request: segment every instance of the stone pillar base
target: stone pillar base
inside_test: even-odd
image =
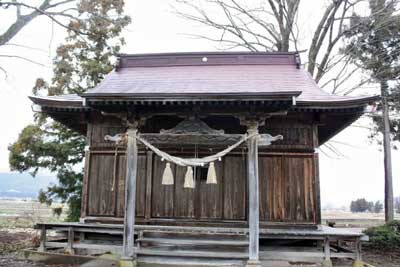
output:
[[[364,263],[363,262],[359,260],[355,260],[352,265],[352,267],[364,267]]]
[[[68,248],[64,250],[65,253],[71,255],[75,255],[75,250],[71,248]]]
[[[321,266],[324,267],[332,267],[333,265],[331,260],[330,259],[327,259],[323,260],[323,261]]]
[[[135,259],[131,258],[128,258],[124,257],[119,260],[119,267],[136,267],[137,265],[137,261]]]
[[[261,267],[261,262],[258,260],[249,260],[247,261],[245,266],[248,267]]]

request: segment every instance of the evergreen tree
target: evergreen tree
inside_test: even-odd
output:
[[[395,197],[394,202],[394,206],[396,213],[400,214],[400,196],[396,196],[398,197]]]
[[[369,73],[373,81],[380,85],[382,100],[379,107],[382,112],[382,118],[374,118],[377,126],[377,131],[382,132],[383,136],[385,161],[385,217],[386,221],[393,220],[393,199],[392,178],[391,155],[391,147],[390,142],[392,138],[399,140],[399,118],[395,121],[389,122],[389,113],[394,110],[400,108],[399,89],[396,85],[397,80],[400,74],[400,17],[396,13],[397,1],[389,0],[369,0],[369,5],[371,13],[369,17],[363,17],[355,14],[351,22],[351,30],[347,34],[349,42],[345,49],[344,53],[351,56],[354,63]]]
[[[378,213],[380,213],[383,209],[383,205],[380,201],[376,201],[374,205],[373,212]]]
[[[81,93],[97,85],[107,73],[113,69],[113,60],[124,41],[120,36],[122,29],[130,22],[130,18],[123,14],[124,0],[81,0],[77,7],[79,14],[79,20],[71,20],[65,43],[58,47],[54,63],[53,78],[49,83],[42,78],[38,78],[32,92],[36,95],[56,95],[72,93]],[[39,201],[49,204],[55,199],[60,199],[63,203],[67,203],[69,207],[67,220],[73,221],[79,219],[80,213],[83,171],[81,165],[84,157],[85,137],[71,130],[42,114],[35,114],[35,122],[22,130],[16,142],[9,146],[9,162],[12,170],[22,171],[29,171],[34,177],[41,167],[57,174],[59,184],[51,186],[39,193]]]
[[[372,202],[368,202],[366,199],[362,198],[363,199],[358,199],[354,201],[351,202],[350,209],[351,212],[364,212],[368,211],[372,212],[374,208],[374,203]]]

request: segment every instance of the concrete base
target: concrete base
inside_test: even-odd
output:
[[[333,265],[331,260],[330,259],[327,259],[323,260],[323,261],[321,265],[323,267],[332,267]]]
[[[363,262],[359,260],[355,260],[352,265],[352,267],[364,267],[364,263]]]
[[[119,267],[137,267],[137,261],[135,259],[131,258],[121,258],[119,261]]]
[[[245,266],[248,267],[262,267],[261,262],[258,260],[249,260],[247,261]]]

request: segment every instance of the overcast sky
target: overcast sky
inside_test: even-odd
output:
[[[1,127],[0,140],[0,172],[9,172],[7,146],[14,141],[23,127],[32,122],[31,104],[27,97],[31,92],[32,87],[37,77],[51,78],[51,64],[56,46],[62,41],[65,35],[65,31],[57,26],[53,27],[47,18],[39,18],[31,23],[13,39],[12,43],[28,45],[37,49],[20,48],[13,46],[6,46],[0,47],[0,54],[14,54],[26,56],[44,65],[40,66],[16,59],[8,59],[0,58],[0,65],[8,71],[7,79],[0,75],[0,123]],[[368,140],[369,130],[358,126],[370,126],[368,119],[363,118],[333,138],[333,143],[344,156],[331,158],[321,152],[320,163],[321,185],[321,196],[323,205],[347,206],[350,201],[356,198],[364,197],[370,200],[382,200],[384,191],[383,176],[383,156],[380,146]],[[172,52],[193,51],[210,51],[215,50],[215,45],[203,40],[187,38],[183,33],[191,33],[208,32],[203,28],[176,17],[171,11],[170,4],[174,1],[168,0],[159,1],[155,0],[129,0],[125,11],[131,16],[133,22],[124,32],[127,44],[123,49],[124,53]],[[400,195],[400,151],[393,151],[394,183],[395,195]],[[307,21],[301,22],[304,28],[315,19],[319,7],[315,6],[316,1],[303,1],[309,2],[311,6],[304,6],[302,12]],[[311,31],[302,33],[305,41],[311,35]],[[12,17],[7,18],[3,16],[0,21],[12,21]],[[322,151],[330,152],[326,148]],[[3,30],[0,24],[0,32]]]

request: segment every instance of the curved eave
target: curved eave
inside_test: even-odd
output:
[[[324,100],[297,100],[296,106],[294,108],[300,111],[311,111],[315,110],[322,111],[348,110],[357,110],[366,106],[374,103],[380,99],[380,96],[366,96],[364,97],[350,97],[346,99],[333,99],[335,98]]]
[[[380,96],[350,97],[346,99],[342,99],[338,96],[336,100],[324,101],[318,100],[308,100],[298,101],[296,106],[292,108],[293,111],[306,112],[314,112],[321,115],[319,117],[320,119],[318,129],[318,135],[319,145],[323,144],[350,125],[363,115],[367,106],[373,104],[380,99]]]
[[[29,96],[29,99],[35,104],[39,106],[40,106],[42,111],[57,111],[64,112],[68,111],[75,112],[82,112],[90,110],[88,109],[90,108],[84,106],[84,99],[78,96],[73,97],[67,97],[63,98],[63,96],[55,97],[54,97]]]
[[[168,103],[183,104],[194,102],[223,102],[256,102],[291,101],[295,98],[299,98],[300,91],[294,92],[287,92],[258,94],[241,93],[227,94],[210,93],[204,94],[134,94],[121,94],[117,95],[99,94],[94,95],[86,94],[83,97],[75,95],[55,96],[44,97],[38,96],[29,96],[33,103],[40,106],[42,111],[67,112],[80,112],[89,111],[91,105],[105,104],[112,105],[126,104],[151,105],[155,105]],[[306,100],[300,98],[293,104],[292,109],[298,111],[321,111],[325,112],[344,111],[358,111],[366,106],[379,100],[380,96],[368,96],[366,97],[350,97],[343,99],[332,97],[330,99]]]
[[[83,105],[84,101],[81,97],[77,96],[55,96],[45,97],[33,96],[29,96],[30,99],[34,104],[33,110],[37,112],[44,112],[53,119],[58,122],[82,134],[82,135],[86,135],[87,123],[86,113],[91,109]]]

